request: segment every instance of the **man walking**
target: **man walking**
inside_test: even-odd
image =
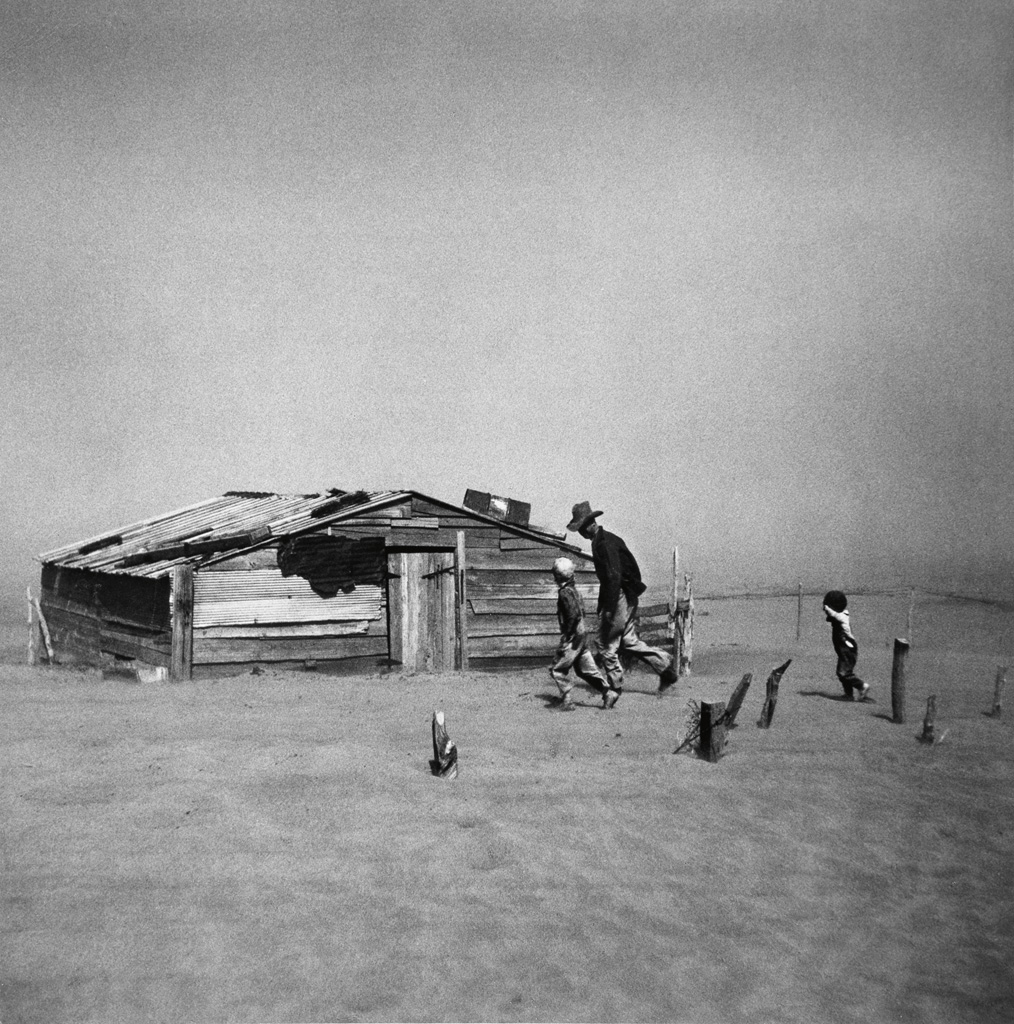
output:
[[[588,501],[574,504],[568,529],[591,541],[591,552],[600,587],[598,601],[599,624],[598,641],[602,663],[611,689],[622,692],[623,672],[619,657],[620,649],[629,652],[647,663],[659,676],[659,693],[666,691],[676,680],[677,670],[670,655],[645,643],[638,635],[634,621],[639,597],[645,590],[636,560],[620,537],[603,529],[596,521],[604,512],[592,510]]]

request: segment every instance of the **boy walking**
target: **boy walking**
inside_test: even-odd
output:
[[[557,612],[561,635],[550,673],[561,693],[560,710],[572,710],[575,706],[570,696],[574,684],[569,676],[571,669],[603,696],[603,709],[611,708],[619,698],[619,692],[610,688],[596,665],[588,645],[585,625],[583,600],[576,588],[574,579],[575,565],[569,558],[561,557],[553,563],[553,575],[558,588]]]
[[[856,692],[860,701],[865,700],[870,686],[857,676],[854,672],[858,657],[858,643],[851,629],[849,613],[845,594],[833,589],[825,595],[823,602],[824,613],[832,628],[832,643],[838,658],[836,673],[841,683],[847,700],[855,700]]]

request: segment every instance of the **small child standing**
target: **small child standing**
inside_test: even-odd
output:
[[[833,590],[824,595],[823,610],[832,627],[832,643],[838,658],[836,673],[841,683],[847,700],[855,700],[856,691],[860,701],[865,700],[871,686],[857,676],[854,671],[858,657],[858,643],[851,629],[849,612],[847,608],[847,598],[841,591]]]
[[[584,604],[574,582],[575,565],[569,558],[561,557],[553,563],[553,573],[558,589],[557,611],[561,637],[549,672],[562,694],[558,707],[562,710],[571,710],[575,707],[570,695],[574,684],[568,676],[571,668],[603,697],[603,708],[611,708],[619,698],[619,692],[611,689],[596,664],[588,645],[584,617]]]

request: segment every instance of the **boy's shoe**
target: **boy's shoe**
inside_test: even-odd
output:
[[[663,693],[677,681],[677,670],[674,663],[668,666],[659,676],[659,683],[658,692]]]
[[[867,700],[867,695],[870,689],[870,685],[868,683],[864,683],[858,690],[858,696],[856,699],[861,702]]]
[[[558,711],[571,711],[576,710],[576,706],[568,694],[560,699],[555,706]]]
[[[620,698],[620,691],[615,689],[611,689],[604,694],[603,699],[603,709],[610,709],[614,707]]]

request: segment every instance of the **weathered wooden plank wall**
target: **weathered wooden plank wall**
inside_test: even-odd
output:
[[[171,640],[169,582],[120,574],[116,575],[45,564],[42,571],[40,604],[50,629],[56,662],[68,664],[101,664],[103,654],[137,659],[153,665],[168,665]]]

